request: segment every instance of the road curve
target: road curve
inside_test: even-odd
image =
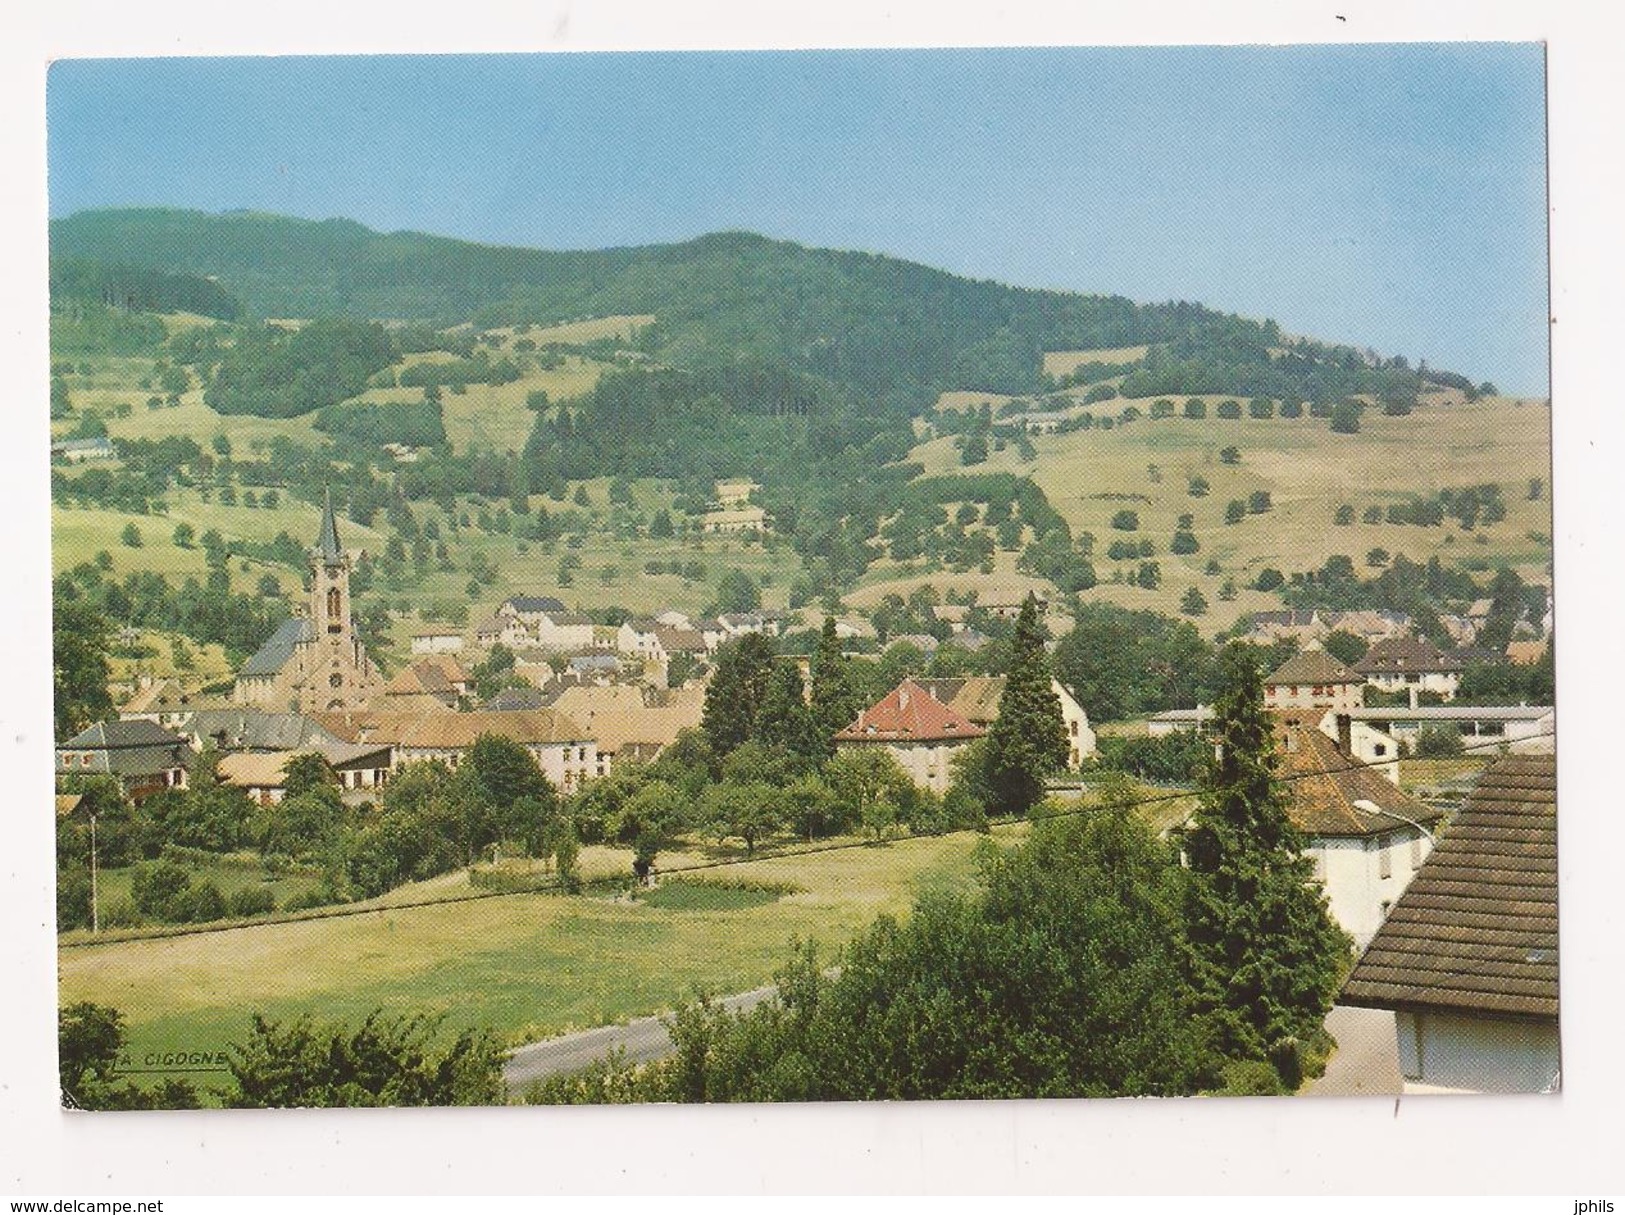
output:
[[[630,1062],[644,1062],[662,1057],[675,1049],[661,1017],[650,1016],[636,1019],[625,1024],[590,1029],[519,1047],[511,1053],[503,1069],[504,1080],[511,1094],[520,1095],[529,1085],[547,1077],[579,1071],[619,1047]],[[755,1006],[773,994],[775,987],[767,986],[726,997],[715,1003],[730,1011],[741,1011]]]

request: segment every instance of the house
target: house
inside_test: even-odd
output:
[[[291,712],[275,713],[253,708],[223,707],[198,709],[180,716],[172,728],[187,739],[196,751],[211,748],[227,753],[240,752],[310,751],[340,744],[345,741],[306,715]]]
[[[1374,643],[1353,668],[1369,684],[1385,692],[1426,691],[1437,693],[1447,700],[1455,696],[1459,684],[1462,664],[1458,658],[1441,653],[1429,640],[1410,637],[1387,638]]]
[[[939,678],[920,678],[915,681],[950,709],[986,731],[996,720],[1006,682],[1005,676],[991,677]],[[1083,706],[1057,681],[1051,680],[1051,688],[1059,699],[1069,746],[1068,768],[1074,769],[1096,752],[1096,737]]]
[[[497,614],[480,621],[473,630],[474,646],[487,650],[499,643],[513,650],[527,645],[533,639],[533,632],[518,616]]]
[[[1548,640],[1539,640],[1513,640],[1509,642],[1505,654],[1508,661],[1517,666],[1533,666],[1545,658],[1549,645]]]
[[[1485,754],[1498,750],[1522,754],[1553,753],[1555,742],[1555,709],[1550,706],[1472,706],[1452,704],[1409,708],[1375,708],[1351,710],[1349,716],[1357,723],[1365,723],[1403,743],[1414,747],[1423,728],[1447,726],[1459,730],[1468,753]]]
[[[1506,756],[1485,771],[1448,832],[1369,945],[1344,986],[1340,1004],[1393,1011],[1400,1064],[1406,1093],[1527,1093],[1556,1091],[1560,1082],[1556,786],[1555,756]]]
[[[479,706],[482,711],[498,712],[534,710],[546,707],[548,699],[542,689],[536,686],[511,686],[500,690],[493,696],[486,700]]]
[[[573,656],[568,660],[567,671],[579,680],[588,680],[596,682],[605,682],[619,675],[621,671],[621,662],[614,654],[586,654]]]
[[[114,459],[117,455],[116,448],[107,437],[92,437],[56,440],[51,443],[50,454],[52,459],[73,463],[89,461]]]
[[[1321,732],[1338,744],[1345,754],[1383,777],[1396,786],[1400,783],[1399,765],[1402,749],[1398,739],[1357,715],[1352,711],[1328,710],[1318,723]]]
[[[350,587],[351,557],[340,545],[330,493],[326,500],[317,541],[310,553],[311,588],[305,614],[284,622],[240,670],[232,692],[234,704],[277,710],[292,709],[304,712],[358,708],[378,692],[381,682],[362,644],[353,617]]]
[[[1209,735],[1217,718],[1213,706],[1199,705],[1192,709],[1178,709],[1162,711],[1147,719],[1147,732],[1150,737],[1164,737],[1177,732],[1193,731],[1201,735]]]
[[[916,785],[942,794],[952,781],[951,761],[976,739],[984,736],[986,731],[941,703],[914,679],[905,679],[899,686],[875,704],[861,712],[853,722],[833,737],[839,751],[877,746],[891,754]]]
[[[414,655],[452,653],[463,650],[464,640],[460,632],[446,628],[435,628],[418,631],[414,633],[411,644],[411,651]]]
[[[288,763],[298,754],[316,753],[322,755],[334,772],[342,789],[348,792],[378,788],[385,784],[392,766],[391,748],[387,746],[337,744],[305,751],[244,752],[222,755],[217,768],[217,775],[223,784],[243,790],[250,799],[262,806],[278,803],[286,796],[285,770]]]
[[[597,638],[596,628],[592,618],[585,614],[560,611],[540,615],[532,629],[532,645],[550,653],[566,653],[594,648]]]
[[[1289,639],[1305,643],[1322,641],[1332,630],[1318,610],[1285,609],[1257,612],[1252,615],[1248,629],[1240,638],[1245,641],[1265,645]]]
[[[726,635],[726,639],[733,639],[751,633],[776,636],[780,633],[780,621],[776,615],[760,612],[722,614],[718,618],[718,622]]]
[[[761,485],[747,478],[715,482],[716,499],[719,506],[728,509],[746,506],[750,503],[751,497],[761,489]]]
[[[695,621],[686,613],[669,608],[653,616],[655,623],[670,627],[693,630],[697,628]]]
[[[1416,800],[1358,760],[1319,728],[1321,712],[1290,711],[1276,714],[1281,743],[1281,777],[1290,794],[1289,817],[1305,838],[1305,852],[1313,859],[1316,878],[1323,884],[1332,916],[1360,948],[1370,941],[1433,848],[1434,829],[1443,813]]]
[[[991,638],[975,628],[967,627],[955,632],[941,644],[947,646],[962,649],[969,652],[977,652],[984,648],[991,643]]]
[[[348,742],[392,747],[394,769],[419,760],[438,760],[455,769],[480,735],[493,734],[523,744],[553,784],[567,794],[598,773],[597,745],[591,734],[555,709],[505,712],[501,711],[398,713],[371,711],[317,715],[319,723]]]
[[[503,602],[497,610],[497,615],[514,618],[533,628],[544,619],[566,613],[566,607],[559,599],[549,596],[513,596]]]
[[[117,779],[126,796],[136,801],[158,791],[186,787],[186,766],[194,753],[185,738],[145,719],[97,722],[56,748],[56,776],[111,775]]]
[[[1292,656],[1263,680],[1265,707],[1271,709],[1321,708],[1349,709],[1363,705],[1363,677],[1343,664],[1323,649],[1311,648]]]
[[[143,679],[143,685],[118,709],[121,720],[146,719],[171,730],[193,709],[200,698],[186,692],[178,680],[168,678],[159,680]]]
[[[721,509],[708,512],[702,516],[702,526],[705,533],[720,534],[764,531],[767,527],[767,512],[760,507],[744,506],[731,509]]]
[[[704,688],[659,689],[645,685],[621,684],[601,686],[580,686],[565,688],[553,702],[553,708],[584,727],[597,741],[600,776],[612,770],[614,765],[632,760],[650,761],[672,743],[683,730],[698,729],[703,715]]]
[[[1327,613],[1324,618],[1330,630],[1348,633],[1361,639],[1370,644],[1380,640],[1406,635],[1411,629],[1411,618],[1405,613],[1383,609],[1359,609]]]
[[[456,659],[448,655],[429,655],[404,668],[384,686],[375,703],[385,711],[402,712],[440,709],[455,710],[461,701],[472,693],[472,678]]]
[[[1029,598],[1034,600],[1038,620],[1043,621],[1046,617],[1049,604],[1048,599],[1036,592],[1016,589],[996,591],[978,599],[978,606],[995,618],[1013,621],[1018,618],[1023,607]]]

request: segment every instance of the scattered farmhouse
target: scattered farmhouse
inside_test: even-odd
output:
[[[987,732],[936,699],[914,679],[905,679],[897,688],[868,709],[863,710],[853,722],[834,736],[838,751],[877,746],[891,754],[916,785],[939,793],[945,792],[952,780],[951,762],[970,743]]]
[[[1265,707],[1272,710],[1310,708],[1351,709],[1362,705],[1364,679],[1321,648],[1311,648],[1294,655],[1263,680]]]
[[[1462,663],[1458,658],[1441,653],[1429,640],[1410,637],[1397,637],[1377,641],[1353,667],[1369,684],[1385,692],[1435,692],[1447,700],[1454,698],[1459,685]]]
[[[758,532],[767,530],[767,513],[763,508],[751,506],[710,511],[701,517],[704,532],[714,534]]]
[[[60,777],[75,775],[110,775],[116,778],[127,797],[136,800],[166,789],[186,787],[186,766],[193,754],[185,739],[144,718],[126,721],[107,721],[93,724],[57,748],[56,774]]]
[[[1405,1092],[1551,1092],[1560,1085],[1555,760],[1552,756],[1507,756],[1488,768],[1436,851],[1395,907],[1348,979],[1339,1000],[1347,1005],[1393,1011]]]
[[[1323,883],[1333,919],[1362,947],[1370,941],[1429,854],[1434,840],[1433,828],[1443,813],[1419,802],[1358,761],[1319,728],[1321,714],[1312,711],[1277,714],[1281,737],[1282,775],[1290,794],[1289,815],[1306,840],[1306,852],[1314,861],[1316,877]]]
[[[324,507],[318,541],[310,556],[312,582],[306,614],[286,621],[240,670],[233,692],[234,703],[272,709],[295,709],[301,711],[353,709],[365,704],[379,690],[379,678],[355,630],[350,593],[351,558],[340,545],[330,493]]]
[[[985,730],[996,720],[1006,682],[1003,676],[957,678],[919,678],[916,682],[947,707]],[[1096,737],[1083,706],[1057,681],[1051,680],[1051,688],[1059,699],[1069,746],[1068,767],[1074,769],[1096,752]]]
[[[74,463],[89,461],[114,459],[117,455],[116,449],[110,440],[104,437],[62,439],[53,441],[50,448],[51,459]]]

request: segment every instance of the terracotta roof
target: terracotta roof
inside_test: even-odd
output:
[[[1392,673],[1456,672],[1462,669],[1459,660],[1441,653],[1429,640],[1410,637],[1394,637],[1376,641],[1355,666],[1355,670],[1364,675],[1378,675]]]
[[[706,648],[703,636],[696,630],[657,624],[652,628],[666,653],[703,652]]]
[[[1407,819],[1430,824],[1441,818],[1443,813],[1405,794],[1371,766],[1342,752],[1317,726],[1326,711],[1317,709],[1275,714],[1282,734],[1282,773],[1290,795],[1289,813],[1295,826],[1307,835],[1322,837],[1364,837],[1378,835],[1403,828]],[[1373,813],[1370,806],[1391,814]]]
[[[960,714],[945,706],[913,679],[905,679],[898,687],[874,705],[860,713],[855,721],[834,736],[839,741],[932,741],[967,740],[983,736],[985,731]]]
[[[1292,656],[1264,680],[1265,686],[1294,685],[1361,684],[1365,680],[1322,649],[1309,649]]]
[[[1504,756],[1484,772],[1469,799],[1378,932],[1342,990],[1341,1002],[1362,1007],[1414,1010],[1445,1009],[1480,1014],[1555,1020],[1558,1014],[1558,957],[1555,756]]]

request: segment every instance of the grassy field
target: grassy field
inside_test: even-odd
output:
[[[742,863],[725,871],[729,880],[792,885],[798,890],[772,902],[721,899],[732,906],[710,909],[704,899],[629,900],[624,897],[513,895],[441,906],[383,909],[340,918],[243,927],[220,932],[65,949],[58,955],[62,1002],[90,1000],[119,1007],[127,1017],[133,1059],[157,1050],[217,1050],[245,1035],[250,1013],[358,1018],[375,1008],[446,1013],[449,1025],[487,1025],[513,1043],[659,1011],[701,988],[720,993],[747,990],[769,980],[796,937],[833,945],[862,929],[881,913],[903,914],[924,889],[963,886],[971,880],[975,835],[956,835]],[[999,830],[1003,840],[1018,839],[1024,827]],[[461,875],[436,881],[449,894]]]
[[[1082,366],[1090,364],[1135,362],[1145,357],[1148,347],[1144,345],[1117,348],[1076,351],[1063,351],[1045,352],[1043,356],[1043,373],[1056,379],[1069,374]]]
[[[1349,554],[1366,577],[1366,552],[1377,547],[1419,562],[1435,556],[1450,564],[1511,562],[1526,579],[1545,581],[1551,530],[1549,495],[1530,502],[1525,491],[1531,478],[1549,479],[1550,415],[1546,407],[1492,398],[1472,405],[1430,398],[1430,404],[1408,417],[1385,417],[1368,410],[1357,435],[1331,435],[1324,419],[1222,420],[1210,415],[1206,420],[1168,419],[1064,435],[1034,435],[1037,461],[1023,462],[1012,444],[973,469],[962,470],[951,437],[931,438],[910,455],[932,473],[1008,471],[1032,475],[1075,531],[1096,535],[1096,570],[1103,583],[1089,597],[1172,613],[1188,587],[1198,586],[1210,603],[1202,627],[1220,630],[1244,612],[1279,606],[1278,599],[1246,589],[1266,565],[1288,572],[1316,568],[1333,553]],[[1382,524],[1333,527],[1335,507],[1347,502],[1358,512],[1457,486],[1498,482],[1509,508],[1506,521],[1468,533],[1453,524],[1430,528]],[[1111,581],[1118,565],[1102,555],[1113,538],[1151,539],[1157,547],[1163,582],[1154,592]],[[1224,524],[1225,504],[1259,490],[1269,491],[1274,508],[1234,525]],[[1193,513],[1201,551],[1181,558],[1166,551],[1178,517]],[[1122,508],[1138,512],[1139,529],[1131,533],[1113,531],[1109,520]],[[1226,577],[1240,588],[1236,601],[1221,604],[1216,592]],[[1189,497],[1188,481],[1199,475],[1211,484],[1207,497]],[[1221,464],[1218,453],[1231,444],[1240,449],[1240,464]],[[1129,403],[1115,400],[1097,408],[1116,413]],[[1220,562],[1220,576],[1202,572],[1210,559]]]

